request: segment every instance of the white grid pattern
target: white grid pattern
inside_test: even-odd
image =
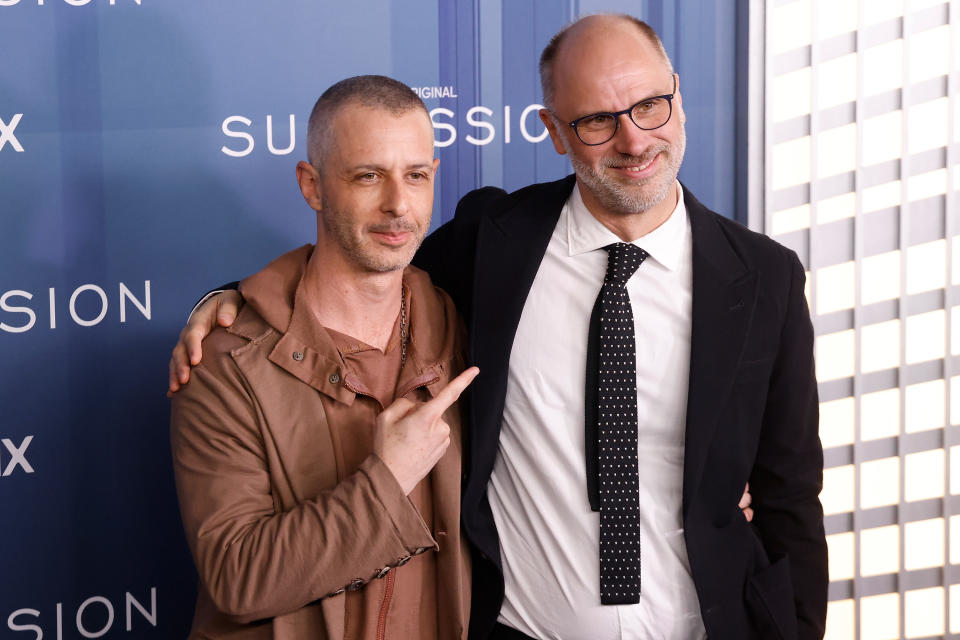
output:
[[[960,260],[953,260],[954,245],[960,251],[956,184],[960,176],[956,119],[960,112],[957,99],[960,0],[764,0],[764,154],[763,230],[796,251],[808,270],[808,297],[815,327],[825,465],[824,507],[832,562],[827,638],[960,638],[960,486],[960,273]]]

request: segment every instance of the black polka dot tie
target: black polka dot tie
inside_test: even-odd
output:
[[[595,359],[596,374],[588,377],[588,383],[596,383],[595,409],[586,413],[595,420],[595,431],[587,437],[597,439],[586,448],[595,452],[596,488],[595,500],[600,512],[600,583],[601,604],[607,605],[639,603],[641,558],[638,483],[638,433],[636,364],[634,318],[626,284],[648,255],[643,249],[627,243],[615,243],[604,248],[609,252],[607,272],[595,307],[593,320],[597,322]],[[592,472],[588,460],[588,474]]]

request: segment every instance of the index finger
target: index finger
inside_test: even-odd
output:
[[[438,415],[447,410],[453,403],[457,401],[462,393],[478,374],[480,370],[476,367],[470,367],[462,372],[455,378],[448,383],[436,396],[423,406],[429,410],[436,411]]]

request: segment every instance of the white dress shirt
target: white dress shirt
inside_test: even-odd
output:
[[[705,634],[684,543],[681,515],[682,481],[691,324],[692,248],[690,227],[678,182],[678,203],[670,218],[655,230],[633,243],[651,254],[627,283],[635,320],[637,357],[639,481],[642,563],[640,603],[633,605],[601,605],[599,590],[599,514],[590,510],[586,488],[584,433],[584,395],[587,337],[591,312],[606,272],[607,254],[602,247],[620,240],[591,215],[576,187],[565,204],[527,298],[510,355],[507,389],[497,457],[487,492],[499,534],[506,591],[499,621],[536,638],[569,640],[660,639],[680,640],[703,639]]]

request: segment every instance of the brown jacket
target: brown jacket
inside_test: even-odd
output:
[[[436,551],[436,590],[439,638],[465,638],[470,599],[468,552],[460,533],[461,431],[456,406],[444,416],[451,428],[451,446],[430,473],[433,523],[426,525],[382,461],[372,453],[353,474],[339,479],[320,393],[346,401],[343,364],[322,356],[329,336],[308,319],[300,282],[313,248],[308,245],[284,255],[240,285],[247,301],[233,327],[215,330],[204,342],[204,359],[173,400],[171,424],[172,451],[182,518],[201,581],[191,638],[272,639],[338,639],[344,638],[346,591],[360,589],[421,552]],[[426,273],[409,266],[403,280],[411,292],[409,345],[398,388],[422,389],[431,397],[462,369],[463,330],[449,296],[432,286]]]

